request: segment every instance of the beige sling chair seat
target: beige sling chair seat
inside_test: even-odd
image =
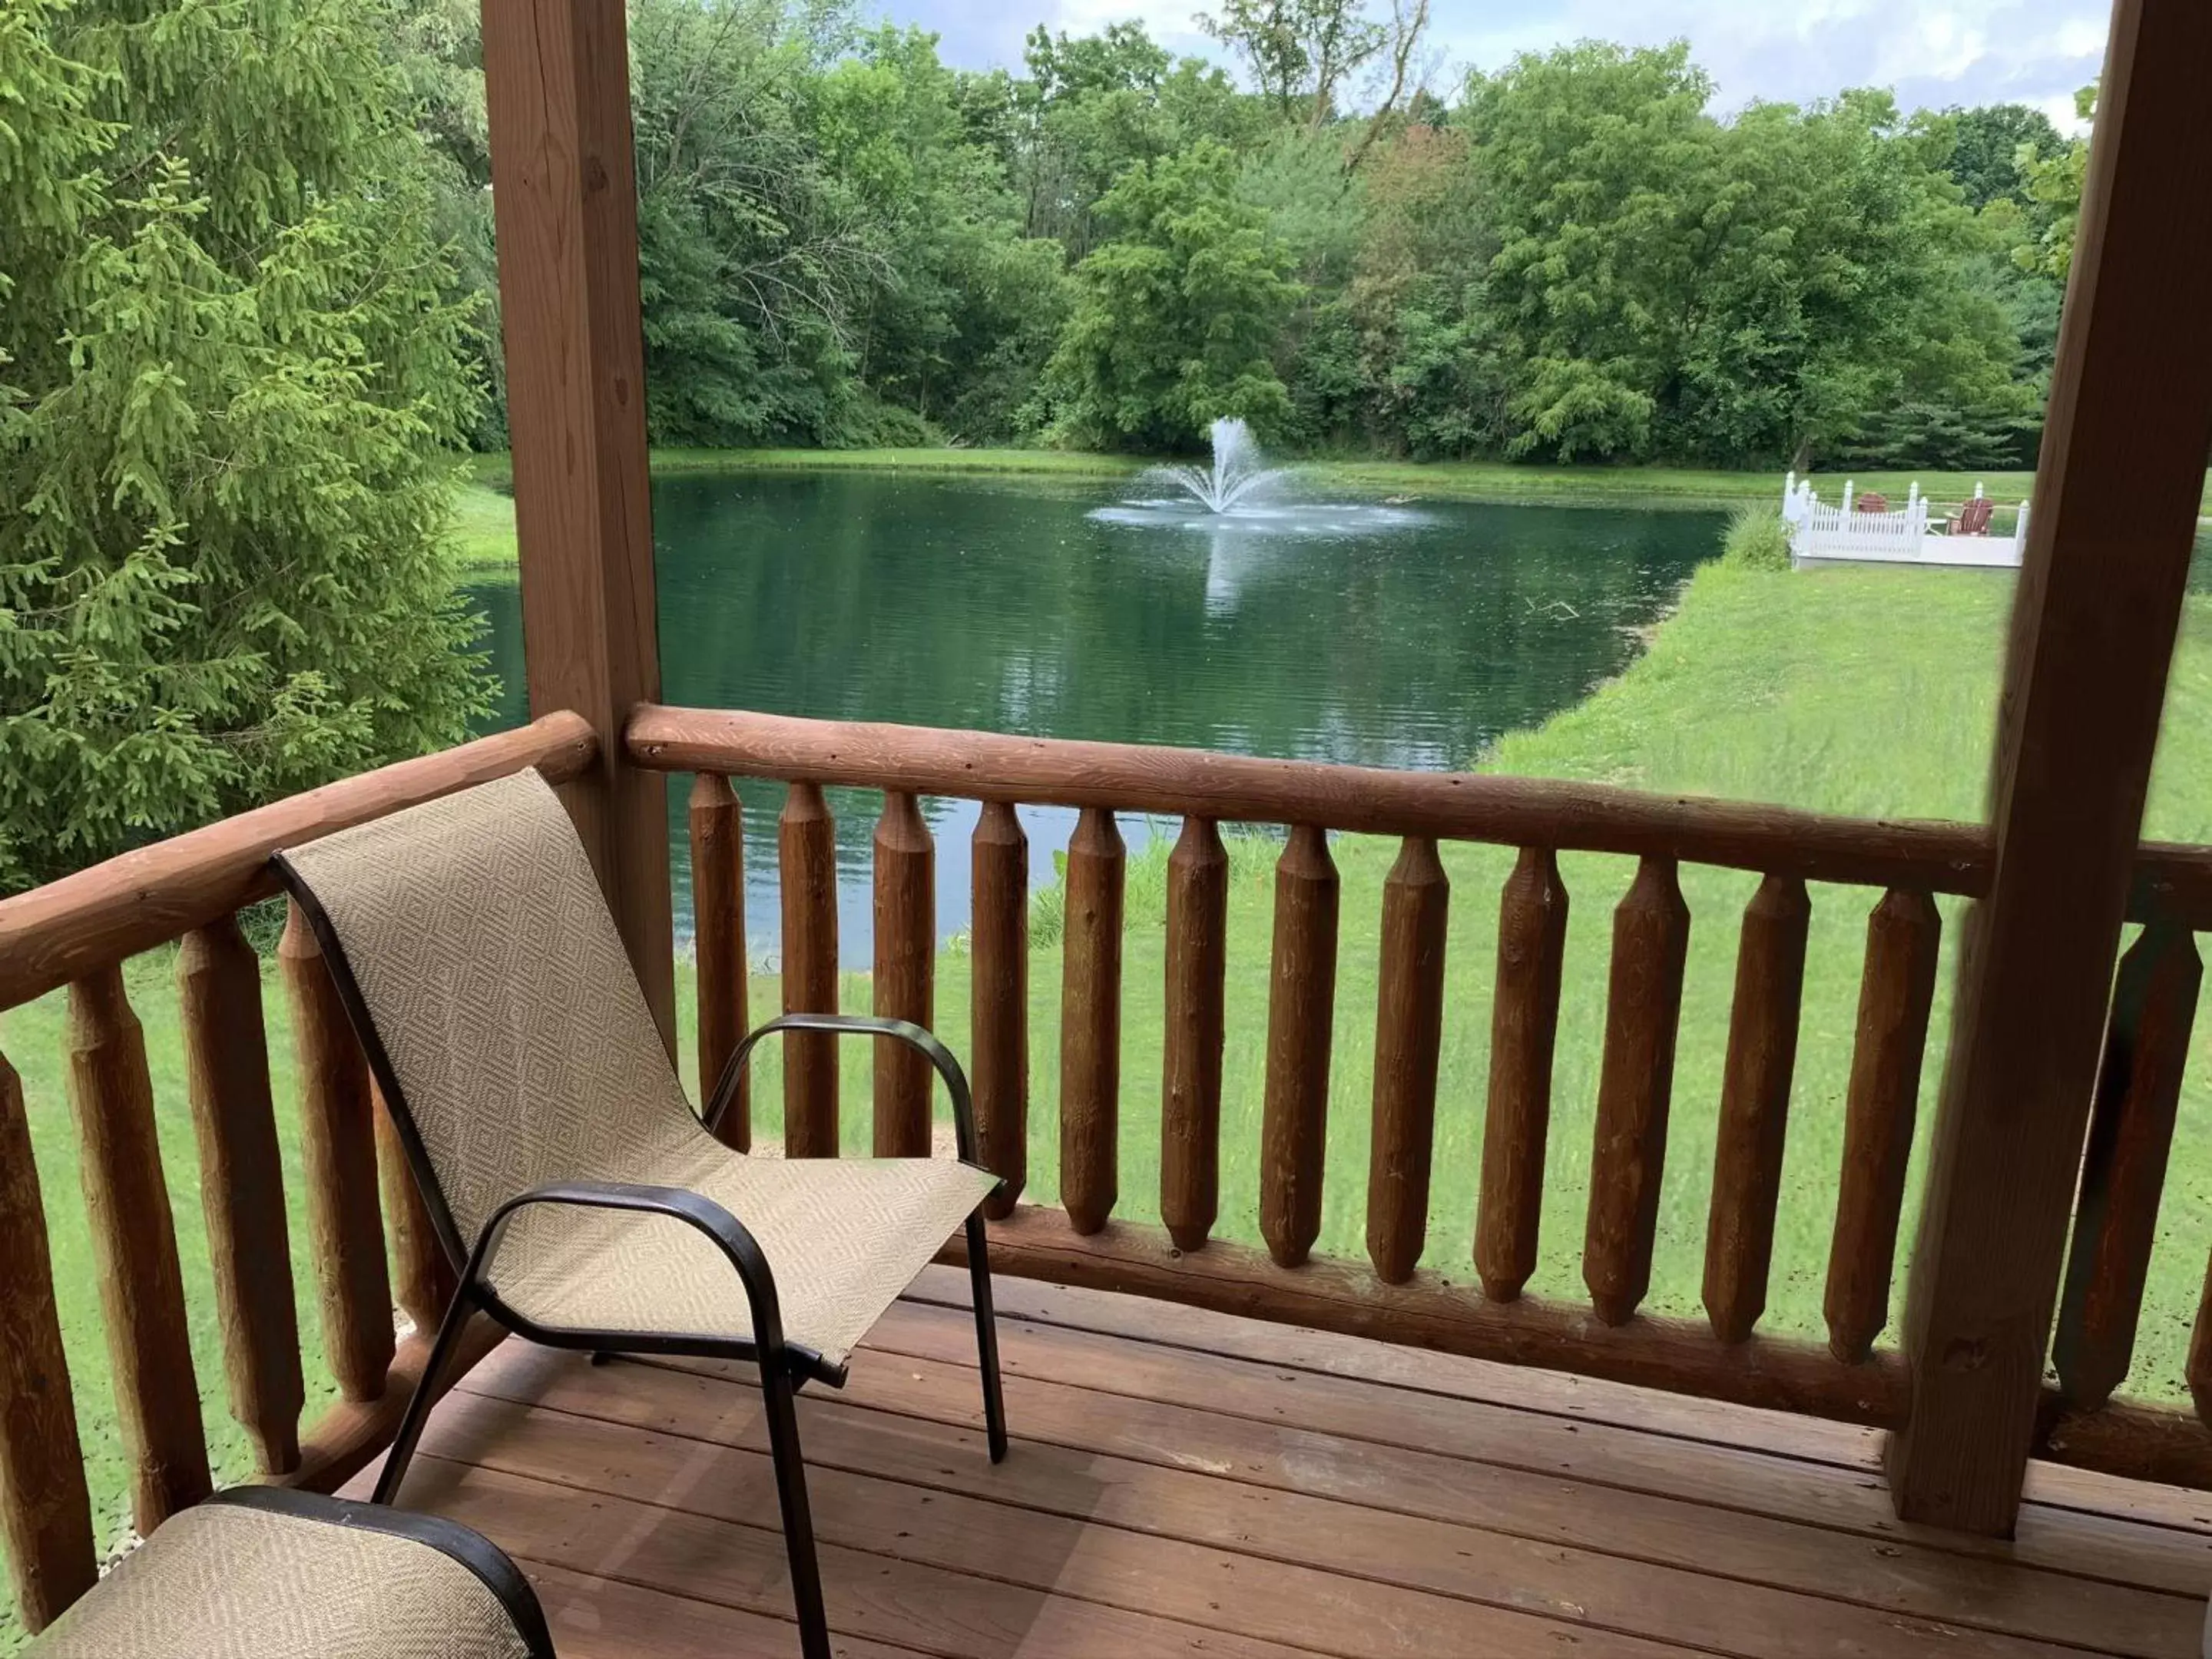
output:
[[[450,1521],[271,1487],[227,1491],[172,1517],[31,1644],[24,1659],[554,1659],[543,1613],[527,1582],[507,1558],[477,1534]]]
[[[1002,1457],[1006,1443],[980,1210],[996,1178],[978,1168],[968,1085],[954,1057],[926,1030],[902,1022],[826,1015],[788,1016],[750,1032],[715,1085],[702,1121],[686,1100],[576,833],[552,790],[533,770],[470,789],[277,854],[278,871],[314,932],[368,1056],[461,1287],[378,1483],[379,1502],[395,1497],[451,1346],[473,1310],[534,1340],[602,1352],[677,1352],[757,1360],[805,1655],[829,1654],[792,1395],[809,1382],[842,1385],[851,1350],[954,1231],[967,1230],[991,1455]],[[728,1149],[712,1134],[759,1039],[791,1028],[861,1034],[911,1043],[931,1058],[951,1095],[959,1159],[757,1159]]]

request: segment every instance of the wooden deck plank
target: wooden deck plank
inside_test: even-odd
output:
[[[1054,1590],[1090,1602],[1348,1659],[1369,1659],[1411,1650],[1437,1654],[1541,1652],[1590,1620],[1571,1595],[1589,1590],[1572,1561],[1555,1562],[1545,1585],[1534,1560],[1486,1568],[1506,1595],[1516,1568],[1528,1574],[1524,1610],[1370,1581],[1351,1589],[1337,1572],[1126,1529],[1085,1510],[1080,1491],[1068,1510],[1024,1509],[864,1474],[810,1457],[809,1482],[817,1537],[823,1542],[956,1574],[993,1577],[1030,1590]],[[482,1459],[486,1468],[741,1522],[774,1513],[774,1480],[750,1389],[723,1382],[724,1413],[706,1418],[725,1434],[751,1438],[762,1449],[650,1432],[592,1418],[483,1398],[459,1403],[430,1434],[433,1447]],[[1668,1650],[1616,1623],[1602,1638],[1611,1651]],[[1953,1644],[1945,1652],[2054,1656],[2056,1648]],[[1077,1474],[1094,1504],[1111,1504],[1109,1478]],[[1739,1655],[1809,1655],[1811,1646],[1729,1648]],[[917,1461],[926,1468],[952,1463],[940,1437]],[[1192,1492],[1155,1491],[1145,1495],[1163,1505],[1205,1500]],[[1875,1655],[1889,1646],[1829,1644],[1819,1651]],[[1244,1522],[1274,1530],[1285,1517],[1251,1516]],[[969,1447],[968,1463],[990,1469],[979,1447]],[[1765,1634],[1781,1639],[1780,1620],[1759,1621]],[[1456,1562],[1475,1577],[1474,1561]]]
[[[973,1425],[974,1373],[918,1360],[884,1389],[919,1419],[823,1395],[806,1402],[803,1430],[811,1468],[830,1468],[1498,1606],[1540,1609],[1604,1630],[1639,1632],[1721,1653],[1759,1656],[1939,1651],[1948,1654],[2054,1652],[2027,1635],[2146,1656],[2192,1654],[2202,1613],[2194,1602],[1941,1557],[1906,1549],[1886,1559],[1813,1530],[1616,1493],[1601,1505],[1539,1478],[1506,1475],[1525,1491],[1504,1496],[1448,1460],[1429,1458],[1413,1483],[1462,1519],[1445,1522],[1397,1506],[1402,1467],[1373,1468],[1373,1448],[1046,1384],[1017,1383],[1009,1391],[1018,1454],[993,1469]],[[743,1368],[627,1366],[615,1382],[570,1358],[516,1352],[468,1386],[501,1399],[763,1450],[766,1438]],[[1540,1510],[1534,1534],[1498,1528]],[[1592,1534],[1631,1553],[1583,1548]],[[1300,1484],[1337,1486],[1342,1496],[1316,1497]]]
[[[426,1452],[408,1480],[408,1504],[462,1522],[490,1537],[519,1559],[774,1618],[791,1606],[784,1551],[778,1532],[605,1495],[584,1500],[570,1487],[453,1462]],[[1006,1584],[825,1544],[819,1556],[832,1632],[953,1659],[1030,1659],[1042,1656],[1160,1655],[1190,1659],[1290,1659],[1306,1651]],[[631,1655],[639,1659],[658,1653],[656,1632],[640,1629]],[[797,1652],[795,1627],[787,1652]],[[775,1514],[772,1495],[763,1513]]]
[[[1004,1276],[996,1281],[994,1297],[1001,1315],[1208,1353],[1218,1353],[1541,1413],[1867,1471],[1881,1469],[1881,1432],[1859,1425],[1680,1395],[1614,1382],[1352,1337],[1094,1290]],[[2212,1534],[2212,1492],[2138,1481],[2037,1460],[2029,1466],[2026,1501]],[[927,1268],[907,1293],[909,1300],[965,1310],[969,1286],[964,1270],[936,1265]]]
[[[525,1571],[540,1599],[560,1659],[638,1659],[642,1651],[657,1659],[785,1659],[799,1652],[795,1626],[788,1620],[743,1611],[714,1601],[645,1587],[617,1578],[596,1577],[536,1562],[524,1562]],[[918,1659],[921,1650],[840,1635],[835,1643],[837,1659]]]
[[[2014,1544],[1900,1526],[1854,1430],[1085,1291],[1003,1284],[1000,1328],[1013,1455],[994,1468],[984,1453],[966,1289],[933,1269],[880,1322],[842,1391],[810,1389],[799,1406],[831,1624],[848,1659],[1180,1654],[1216,1659],[1589,1653],[1748,1659],[2030,1659],[2097,1653],[2175,1659],[2198,1653],[2212,1545],[2170,1494],[2090,1482],[2025,1508]],[[513,1342],[466,1377],[437,1413],[404,1500],[474,1524],[511,1551],[538,1584],[568,1659],[683,1659],[795,1653],[784,1559],[757,1393],[744,1367],[668,1358],[606,1367]]]
[[[2016,1538],[1996,1541],[1904,1522],[1895,1518],[1876,1472],[1834,1469],[1762,1453],[1551,1416],[1222,1356],[1194,1372],[1178,1353],[1091,1332],[1001,1317],[1000,1346],[1005,1371],[1302,1428],[1612,1488],[1677,1498],[1711,1507],[1791,1519],[1894,1545],[1911,1540],[1939,1550],[2050,1568],[2082,1577],[2201,1595],[2212,1579],[2212,1538],[2051,1507],[2023,1512]],[[963,1364],[973,1351],[964,1316],[905,1302],[887,1312],[866,1345],[880,1352]]]

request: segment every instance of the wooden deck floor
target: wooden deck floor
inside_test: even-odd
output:
[[[842,1394],[809,1394],[800,1405],[831,1624],[848,1656],[1203,1655],[1210,1659],[1386,1655],[1987,1656],[2092,1652],[2196,1656],[2212,1576],[2212,1506],[2189,1494],[2038,1467],[2016,1542],[1998,1545],[1899,1526],[1874,1472],[1875,1437],[1856,1431],[1099,1295],[1000,1280],[1001,1338],[1013,1450],[995,1469],[984,1455],[963,1277],[933,1268],[881,1322]],[[508,1548],[538,1583],[564,1659],[710,1659],[796,1653],[757,1397],[733,1369],[680,1361],[606,1366],[507,1342],[439,1409],[404,1500],[470,1522]]]

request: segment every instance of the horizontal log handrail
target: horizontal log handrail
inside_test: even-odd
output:
[[[1699,797],[1662,795],[1605,785],[1458,773],[1424,773],[1170,748],[647,704],[635,709],[624,734],[629,758],[648,770],[693,771],[1000,802],[1319,827],[1327,830],[1656,857],[1820,882],[1978,896],[1987,891],[1994,852],[1985,827],[1954,821],[1861,818]],[[2145,842],[2138,852],[2129,910],[2133,921],[2160,916],[2212,930],[2212,847]]]
[[[13,1007],[145,950],[169,942],[278,890],[266,866],[270,854],[534,765],[553,783],[572,780],[591,764],[598,750],[595,735],[582,716],[565,711],[542,717],[526,726],[349,777],[113,858],[0,902],[0,1009]]]
[[[1664,858],[1855,884],[1911,886],[1972,896],[1984,890],[1990,866],[1988,837],[1977,825],[1859,819],[1692,797],[1661,796],[1609,786],[1457,773],[1424,773],[1135,744],[1071,740],[645,704],[634,711],[624,737],[630,760],[649,769],[713,772],[795,782],[1237,822],[1303,824],[1328,830],[1463,840]],[[2212,866],[2208,866],[2204,893],[2212,901]]]

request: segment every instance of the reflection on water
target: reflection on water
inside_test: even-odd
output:
[[[653,490],[664,687],[668,702],[789,714],[1158,744],[1428,769],[1465,766],[1502,732],[1540,721],[1626,665],[1636,630],[1659,614],[1694,563],[1717,549],[1721,518],[1707,514],[1418,503],[1407,507],[1305,504],[1297,534],[1267,533],[1184,510],[1114,504],[1115,486],[921,476],[763,472],[656,481]],[[831,791],[840,844],[842,954],[849,967],[870,957],[867,872],[876,798]],[[758,952],[776,941],[773,823],[781,788],[746,783],[749,938]],[[969,803],[926,803],[939,845],[939,924],[947,934],[967,924]],[[499,724],[522,719],[519,598],[510,584],[476,589],[505,685]],[[1048,881],[1074,815],[1026,810],[1035,878]],[[680,932],[688,932],[688,860],[680,784],[670,801]],[[1124,826],[1133,848],[1152,831],[1133,819]]]

